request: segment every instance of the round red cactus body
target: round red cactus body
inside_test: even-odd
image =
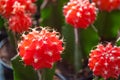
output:
[[[109,12],[113,10],[119,9],[120,5],[120,0],[93,0],[93,2],[95,2],[98,8],[101,10],[105,11],[109,11]]]
[[[26,65],[30,65],[34,67],[36,69],[34,70],[45,68],[52,68],[53,63],[57,61],[61,60],[61,56],[60,55],[63,50],[64,49],[62,45],[63,45],[63,41],[59,39],[60,35],[59,37],[58,32],[54,31],[51,31],[51,32],[44,28],[43,29],[42,27],[40,31],[37,30],[40,29],[41,28],[36,28],[37,29],[32,29],[32,31],[25,35],[25,34],[22,35],[23,39],[22,40],[19,44],[18,47],[19,51],[19,55],[21,56],[23,60]]]
[[[0,14],[1,14],[6,18],[8,18],[12,15],[17,13],[13,13],[15,12],[13,11],[18,12],[16,11],[20,9],[18,8],[23,9],[24,9],[24,13],[30,13],[28,14],[32,13],[31,14],[35,13],[36,9],[36,7],[33,2],[36,0],[1,0],[0,3],[1,4],[0,9]]]
[[[9,25],[9,29],[10,29],[14,32],[18,32],[18,33],[28,30],[28,28],[32,25],[32,21],[31,18],[30,18],[33,13],[35,13],[36,9],[36,7],[33,2],[37,1],[35,0],[0,0],[0,14],[6,18],[7,18],[9,22],[8,21]]]
[[[110,43],[108,43],[105,47],[103,44],[99,44],[96,49],[91,51],[89,60],[89,64],[88,65],[92,71],[93,71],[94,75],[103,77],[105,80],[109,78],[115,78],[117,79],[119,77],[120,73],[120,47],[110,45],[112,44]]]
[[[70,2],[66,3],[68,4],[64,6],[63,11],[65,18],[65,19],[67,23],[72,25],[73,26],[77,28],[86,28],[95,21],[96,17],[96,6],[95,8],[94,3],[90,3],[89,0],[70,0]]]
[[[20,33],[29,29],[29,28],[32,24],[32,22],[31,18],[27,15],[21,12],[18,13],[14,15],[9,18],[9,23],[8,21],[9,25],[9,29],[13,31],[14,32]]]

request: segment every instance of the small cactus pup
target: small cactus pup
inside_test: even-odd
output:
[[[36,11],[36,6],[34,2],[36,1],[34,0],[0,0],[0,14],[3,18],[7,18],[5,19],[9,22],[7,22],[9,26],[8,28],[14,32],[17,33],[21,33],[28,30],[30,26],[31,28],[32,24],[32,14],[33,16]]]
[[[88,65],[93,72],[93,73],[95,76],[99,76],[105,79],[106,80],[108,80],[110,78],[115,78],[117,80],[120,75],[120,47],[114,46],[109,42],[110,43],[104,44],[106,45],[102,44],[98,44],[96,48],[97,49],[91,50],[91,51]]]
[[[25,65],[34,66],[32,67],[36,70],[44,68],[52,68],[53,64],[56,62],[61,60],[61,54],[64,49],[63,45],[63,41],[64,40],[60,39],[60,35],[59,32],[54,31],[56,30],[53,30],[46,28],[39,27],[37,28],[30,29],[30,30],[26,35],[25,32],[22,36],[22,38],[18,45],[18,50],[19,54],[21,57]]]
[[[96,8],[94,3],[90,3],[89,0],[71,0],[67,3],[68,4],[64,6],[63,9],[63,13],[65,17],[65,21],[69,24],[76,28],[81,28],[85,29],[86,28],[95,21],[96,17],[96,12],[97,8]]]
[[[17,13],[15,12],[19,12],[20,10],[24,11],[25,14],[30,14],[28,15],[33,14],[36,12],[36,6],[34,2],[36,1],[34,0],[35,1],[31,0],[0,0],[0,6],[1,4],[0,9],[0,15],[1,15],[6,18],[8,18],[13,15]]]
[[[20,33],[21,33],[28,30],[30,26],[31,27],[32,26],[32,22],[31,18],[27,15],[23,13],[17,12],[19,13],[17,13],[13,16],[10,17],[8,21],[9,27],[9,29],[13,31],[13,32]]]
[[[110,12],[113,10],[116,10],[120,8],[120,0],[93,0],[91,1],[95,2],[96,5],[100,10]]]

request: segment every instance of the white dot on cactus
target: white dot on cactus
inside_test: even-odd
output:
[[[59,51],[60,54],[62,54],[62,51]]]
[[[36,50],[39,50],[40,48],[40,46],[38,44],[36,47]]]
[[[43,35],[45,33],[41,32],[40,35]]]
[[[50,51],[49,51],[46,53],[50,56],[52,56],[54,54]]]
[[[105,69],[104,74],[108,74],[108,70],[107,72]]]
[[[81,13],[79,12],[77,12],[77,17],[81,17]]]
[[[104,59],[104,57],[100,57],[100,59]]]
[[[47,42],[45,41],[43,41],[43,44],[47,44]]]
[[[45,37],[46,41],[48,38],[49,37]]]
[[[39,33],[39,31],[36,31],[36,33]]]
[[[92,58],[89,58],[89,61],[92,61]]]
[[[71,3],[69,1],[67,5],[70,5]]]
[[[62,50],[58,52],[60,53],[61,55],[63,51]],[[64,48],[63,49],[64,51]]]
[[[102,51],[98,48],[95,50],[100,51]]]
[[[30,47],[26,46],[25,49],[26,50]]]
[[[95,66],[94,65],[93,72],[97,71],[96,70]]]
[[[100,55],[104,56],[106,54],[104,53]]]
[[[18,47],[22,46],[21,45],[21,43],[18,43]]]
[[[36,58],[34,58],[34,63],[37,63],[38,61],[38,59]]]
[[[100,63],[96,62],[95,65],[96,66]]]
[[[46,34],[50,32],[46,31]]]
[[[72,5],[72,9],[75,9],[77,7],[73,6]]]
[[[115,53],[116,53],[116,50],[113,50],[110,52]]]
[[[24,34],[22,34],[22,37],[25,38],[27,36]]]
[[[112,3],[113,1],[114,0],[110,0],[108,1]]]
[[[52,33],[57,34],[57,33],[54,29]]]
[[[73,10],[69,10],[67,13],[67,15],[65,17],[67,18],[72,11]]]
[[[111,53],[108,55],[113,56]]]
[[[52,37],[54,37],[54,35],[49,36]]]
[[[119,67],[117,66],[115,66],[115,70],[119,70]]]
[[[91,53],[95,51],[93,50],[91,50]],[[91,55],[91,54],[90,53],[90,55]]]
[[[93,5],[91,5],[88,7],[92,9],[93,7]]]
[[[77,4],[77,1],[73,1],[74,4]]]
[[[90,12],[88,12],[85,14],[89,16],[90,14]]]
[[[104,51],[107,51],[105,50],[107,49],[103,48]]]
[[[95,6],[95,3],[93,1],[90,6],[91,9],[93,6]]]
[[[51,43],[54,45],[55,45],[59,44],[56,42]]]
[[[116,59],[112,56],[111,58],[110,56],[110,60],[113,61]]]
[[[119,57],[116,58],[119,59],[120,59],[120,55]]]
[[[66,4],[63,8],[67,8]]]
[[[55,35],[57,36],[55,37],[59,39],[60,36],[59,35]]]
[[[33,34],[33,32],[29,32],[29,34]]]
[[[42,39],[41,36],[38,40],[39,41],[43,40]]]
[[[25,40],[28,40],[28,37],[24,37]]]
[[[32,3],[30,2],[32,1],[28,0],[27,3]]]
[[[97,57],[97,55],[92,56],[95,57]]]
[[[22,61],[23,60],[26,58],[22,57]]]
[[[103,53],[106,54],[106,57],[109,57],[109,54],[107,53]]]
[[[87,7],[85,6],[82,8],[87,9]]]
[[[32,33],[35,32],[37,31],[34,29],[32,29]]]
[[[107,68],[108,64],[106,61],[104,64]]]
[[[79,11],[82,11],[84,9],[80,8],[79,7]]]
[[[101,1],[98,0],[97,5],[101,5]]]
[[[36,39],[33,39],[32,42],[36,41]]]

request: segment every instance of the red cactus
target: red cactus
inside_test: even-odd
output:
[[[35,0],[0,0],[0,14],[6,18],[7,18],[9,22],[8,21],[9,25],[9,29],[10,29],[14,32],[18,32],[18,33],[28,30],[28,28],[32,25],[32,21],[31,18],[30,18],[33,13],[35,13],[36,9],[36,7],[33,2],[37,1]]]
[[[21,12],[18,12],[20,13],[16,13],[13,17],[12,15],[9,19],[9,23],[8,21],[9,25],[9,29],[13,31],[14,32],[20,33],[29,29],[29,28],[32,24],[32,22],[31,18],[27,15]]]
[[[113,10],[118,9],[120,6],[120,0],[93,0],[93,2],[95,2],[97,6],[100,10],[109,11],[109,12]]]
[[[96,17],[96,9],[94,5],[94,3],[90,3],[89,0],[71,0],[71,1],[67,3],[68,4],[64,6],[63,11],[65,18],[66,22],[77,28],[86,28],[95,21]]]
[[[94,75],[103,77],[105,80],[109,78],[115,78],[117,79],[120,74],[120,47],[110,45],[112,44],[110,43],[108,43],[105,47],[103,44],[99,44],[96,49],[91,51],[89,60],[89,64],[88,64],[91,70],[93,71]]]
[[[59,37],[58,32],[54,31],[51,32],[44,28],[41,28],[41,30],[42,31],[38,31],[39,27],[38,29],[36,28],[37,29],[32,29],[32,32],[30,32],[26,35],[24,34],[22,35],[23,39],[22,40],[19,44],[18,48],[19,50],[19,54],[22,58],[22,59],[26,65],[32,65],[35,69],[35,70],[43,68],[52,68],[53,63],[57,61],[61,60],[61,56],[60,55],[63,50],[63,45],[62,47],[63,41],[61,40],[59,40],[60,35]]]
[[[33,2],[35,1],[33,0],[1,0],[0,3],[1,4],[0,9],[0,14],[2,14],[5,18],[9,18],[11,15],[16,14],[14,12],[14,8],[18,7],[16,8],[19,8],[17,10],[20,8],[24,8],[25,12],[25,13],[29,13],[28,12],[33,14],[36,10],[36,7]]]

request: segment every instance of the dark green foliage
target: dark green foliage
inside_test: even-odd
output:
[[[0,30],[3,26],[4,28],[4,21],[2,17],[0,17]]]
[[[46,27],[47,26],[51,27],[58,31],[62,34],[61,36],[63,37],[64,41],[65,51],[63,52],[62,59],[63,57],[62,61],[67,63],[70,64],[76,68],[75,64],[74,66],[75,60],[75,52],[79,53],[78,56],[79,66],[76,67],[80,68],[75,72],[78,72],[81,67],[82,69],[82,67],[84,63],[81,64],[82,59],[88,59],[90,51],[90,50],[94,48],[98,43],[111,42],[115,43],[118,37],[120,37],[120,30],[119,32],[120,26],[120,10],[116,11],[108,12],[99,11],[95,22],[94,25],[95,26],[93,29],[93,26],[90,26],[86,29],[79,29],[79,44],[77,49],[76,49],[74,31],[74,27],[71,26],[66,23],[65,22],[62,10],[63,9],[63,5],[69,0],[56,0],[56,2],[51,2],[49,1],[47,5],[37,13],[41,14],[40,15],[40,26]],[[12,62],[14,73],[14,80],[38,80],[38,77],[36,71],[35,71],[30,67],[24,66],[23,63],[19,57],[18,57],[14,59],[13,58]],[[55,70],[55,65],[53,69],[44,69],[43,72],[43,76],[44,80],[52,80]],[[17,45],[14,38],[15,36],[14,34],[9,31],[8,32],[8,33],[12,43],[16,46],[16,50],[17,49]],[[0,16],[0,30],[4,25],[4,21]],[[36,3],[39,8],[42,4],[44,0],[38,0]],[[120,42],[119,40],[116,44],[119,46],[120,46]],[[104,79],[99,79],[102,80]]]
[[[36,71],[34,71],[32,67],[27,66],[23,65],[23,63],[19,57],[16,57],[16,58],[12,60],[12,64],[14,72],[14,80],[38,80],[38,77]]]

